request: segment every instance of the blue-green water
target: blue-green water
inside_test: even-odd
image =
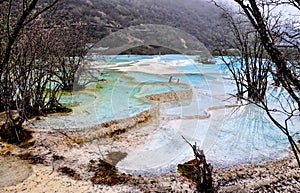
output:
[[[34,127],[41,129],[79,129],[91,127],[107,121],[130,117],[150,108],[155,105],[155,103],[145,99],[145,95],[157,94],[167,92],[189,89],[189,85],[169,83],[168,78],[160,75],[148,74],[147,73],[131,72],[127,73],[123,72],[109,71],[100,76],[106,80],[103,82],[89,84],[85,90],[66,94],[62,96],[60,102],[64,105],[71,107],[73,111],[71,114],[63,116],[50,116],[39,122]]]
[[[81,129],[94,126],[107,121],[129,117],[152,107],[155,103],[145,99],[146,95],[182,90],[193,89],[191,100],[160,104],[160,113],[162,117],[178,117],[174,119],[160,119],[156,129],[147,131],[151,138],[140,147],[135,150],[127,152],[128,156],[117,165],[120,170],[131,173],[152,174],[158,174],[175,170],[178,163],[191,159],[193,155],[188,145],[182,140],[183,135],[191,142],[197,142],[204,150],[209,161],[215,165],[224,166],[245,163],[249,163],[276,158],[287,153],[288,142],[285,137],[268,118],[265,113],[253,105],[243,107],[239,109],[218,109],[213,111],[205,112],[206,108],[230,104],[235,101],[229,98],[228,93],[234,93],[235,86],[231,80],[222,78],[228,76],[228,71],[219,58],[214,58],[219,65],[201,64],[194,61],[195,57],[179,55],[167,55],[163,56],[116,56],[98,57],[94,57],[95,67],[103,70],[92,72],[99,78],[104,78],[105,82],[92,83],[84,90],[62,96],[61,103],[72,107],[73,111],[70,115],[50,116],[34,125],[39,129]],[[157,74],[140,70],[122,71],[122,69],[137,63],[141,66],[151,67],[155,73],[156,64],[160,62],[173,69],[172,74],[168,71]],[[278,98],[283,98],[284,92],[278,88],[269,88],[270,93]],[[290,127],[292,132],[297,131],[300,120],[296,119]],[[211,117],[204,119],[190,117],[208,115],[205,113],[210,113]],[[110,66],[118,65],[119,69],[111,71]],[[105,69],[101,68],[105,59]],[[277,116],[279,121],[283,117]]]

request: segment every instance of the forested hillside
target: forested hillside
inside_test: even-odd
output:
[[[92,31],[91,36],[95,36],[95,38],[100,38],[109,33],[117,30],[121,28],[125,28],[129,26],[141,24],[162,24],[167,25],[181,29],[195,36],[208,47],[211,49],[214,45],[214,41],[220,34],[217,29],[219,20],[220,12],[213,4],[205,0],[190,0],[186,1],[176,0],[68,0],[60,7],[60,13],[74,23],[79,23],[82,25],[86,25]]]

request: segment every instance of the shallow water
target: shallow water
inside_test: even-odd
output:
[[[193,154],[190,147],[182,140],[182,135],[192,143],[197,142],[201,149],[204,149],[208,161],[216,166],[225,167],[240,164],[250,163],[274,159],[288,154],[288,142],[286,138],[276,126],[272,123],[264,112],[256,106],[251,105],[238,109],[221,109],[210,111],[211,117],[208,119],[185,119],[184,116],[202,115],[206,114],[205,110],[210,107],[216,106],[220,106],[228,104],[227,97],[227,93],[232,93],[235,89],[234,85],[231,81],[223,79],[227,72],[224,73],[224,66],[216,65],[190,64],[186,61],[182,65],[176,60],[178,69],[186,73],[172,74],[174,79],[192,86],[194,95],[192,101],[173,104],[174,103],[161,105],[161,116],[180,116],[181,118],[174,120],[162,120],[159,126],[159,130],[153,134],[152,139],[145,144],[134,151],[128,152],[128,156],[117,165],[120,170],[124,172],[139,174],[156,175],[176,169],[177,164],[193,158]],[[291,131],[295,132],[300,122],[298,118],[291,127]],[[276,96],[281,96],[282,92],[275,90]],[[278,120],[283,119],[278,116]]]
[[[105,69],[101,75],[107,81],[91,85],[83,91],[75,92],[71,95],[63,95],[61,102],[73,107],[73,112],[65,116],[50,116],[32,126],[38,129],[82,129],[100,124],[106,121],[130,117],[155,105],[153,101],[145,100],[146,95],[156,94],[167,92],[191,89],[193,94],[190,100],[172,102],[160,104],[160,113],[161,117],[157,126],[156,130],[144,130],[151,136],[147,142],[133,150],[127,152],[127,156],[116,165],[123,172],[152,175],[164,173],[176,169],[177,164],[191,159],[193,155],[191,149],[182,138],[182,135],[192,143],[196,142],[205,151],[208,161],[215,165],[223,167],[238,164],[250,163],[263,160],[273,159],[287,154],[288,143],[283,134],[269,120],[265,113],[252,104],[237,110],[233,108],[207,111],[209,107],[218,107],[233,103],[232,99],[228,99],[228,93],[234,92],[235,88],[231,81],[223,78],[228,75],[224,65],[200,64],[193,61],[195,57],[191,56],[187,57],[182,55],[168,55],[164,56],[124,56],[94,57],[93,63],[96,69]],[[162,64],[172,68],[171,74],[169,69],[159,75],[154,72],[158,64]],[[279,89],[271,88],[275,99],[285,95]],[[291,127],[293,134],[300,123],[298,118]],[[138,70],[121,71],[129,66]],[[143,72],[143,68],[147,68],[147,73]],[[220,59],[216,58],[216,62],[220,63]],[[110,70],[116,66],[119,66],[114,70]],[[148,71],[152,68],[154,73]],[[278,120],[283,119],[278,115]]]
[[[146,110],[155,105],[155,103],[145,99],[145,95],[157,94],[165,92],[169,92],[189,89],[189,86],[184,84],[176,84],[168,82],[168,78],[160,75],[149,74],[137,72],[131,72],[127,73],[111,71],[109,72],[105,72],[102,76],[106,81],[95,84],[91,84],[84,90],[71,93],[65,93],[61,98],[60,102],[64,105],[72,107],[72,113],[65,115],[51,115],[38,122],[31,126],[31,128],[42,129],[82,129],[95,126],[107,121],[131,117],[141,112]]]

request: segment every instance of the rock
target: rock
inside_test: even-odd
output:
[[[222,193],[234,193],[232,192],[239,193],[248,193],[249,191],[250,190],[246,188],[239,185],[233,185],[231,186],[223,187],[217,192]]]
[[[0,156],[0,188],[2,187],[15,185],[22,182],[26,179],[31,175],[33,171],[31,166],[25,161],[12,157],[4,157]]]
[[[106,155],[107,159],[108,162],[115,166],[116,166],[116,164],[127,156],[127,153],[118,151],[119,152],[111,152]]]
[[[121,184],[128,181],[129,177],[128,175],[124,174],[118,174],[116,167],[108,163],[101,159],[98,160],[100,161],[95,164],[90,163],[89,170],[90,172],[94,172],[94,176],[91,179],[91,181],[95,184],[103,184],[111,186],[119,184]]]

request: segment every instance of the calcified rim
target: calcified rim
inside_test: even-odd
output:
[[[133,26],[111,34],[100,41],[93,46],[85,57],[90,58],[95,57],[99,58],[103,57],[103,64],[105,65],[110,63],[114,57],[129,49],[142,46],[147,46],[149,45],[163,47],[175,51],[184,55],[196,55],[200,58],[203,58],[211,60],[212,56],[206,47],[195,37],[183,31],[176,28],[164,25],[144,24],[143,25]],[[207,135],[204,139],[201,144],[199,144],[204,151],[208,151],[214,142],[219,128],[220,128],[225,115],[225,109],[219,109],[218,120],[211,120],[208,130]],[[220,72],[216,72],[219,76],[218,80],[221,80],[219,84],[215,84],[211,81],[206,81],[209,88],[211,96],[225,94],[222,76]],[[114,114],[118,114],[120,110],[124,111],[124,109],[119,109],[118,103],[116,100],[115,95],[119,91],[114,87],[111,97],[111,107],[113,110]],[[218,106],[220,100],[212,97],[212,106]],[[96,69],[92,66],[95,61],[87,65],[89,68],[84,70]],[[200,75],[201,71],[197,66],[195,61],[191,61],[199,73]],[[128,99],[122,99],[127,106],[129,109]],[[191,94],[193,97],[197,97],[193,90]],[[184,151],[190,148],[187,144],[183,151]],[[90,136],[89,131],[87,130],[85,135]],[[167,167],[169,163],[162,163],[159,167],[165,164]],[[168,68],[168,63],[166,62],[163,64]],[[128,117],[131,117],[129,111],[128,109]],[[193,126],[197,128],[198,123]],[[110,56],[110,59],[107,59],[106,56]],[[183,128],[184,124],[179,126]],[[96,114],[96,109],[93,110]],[[159,121],[156,126],[159,126]],[[195,143],[192,140],[191,143]]]

